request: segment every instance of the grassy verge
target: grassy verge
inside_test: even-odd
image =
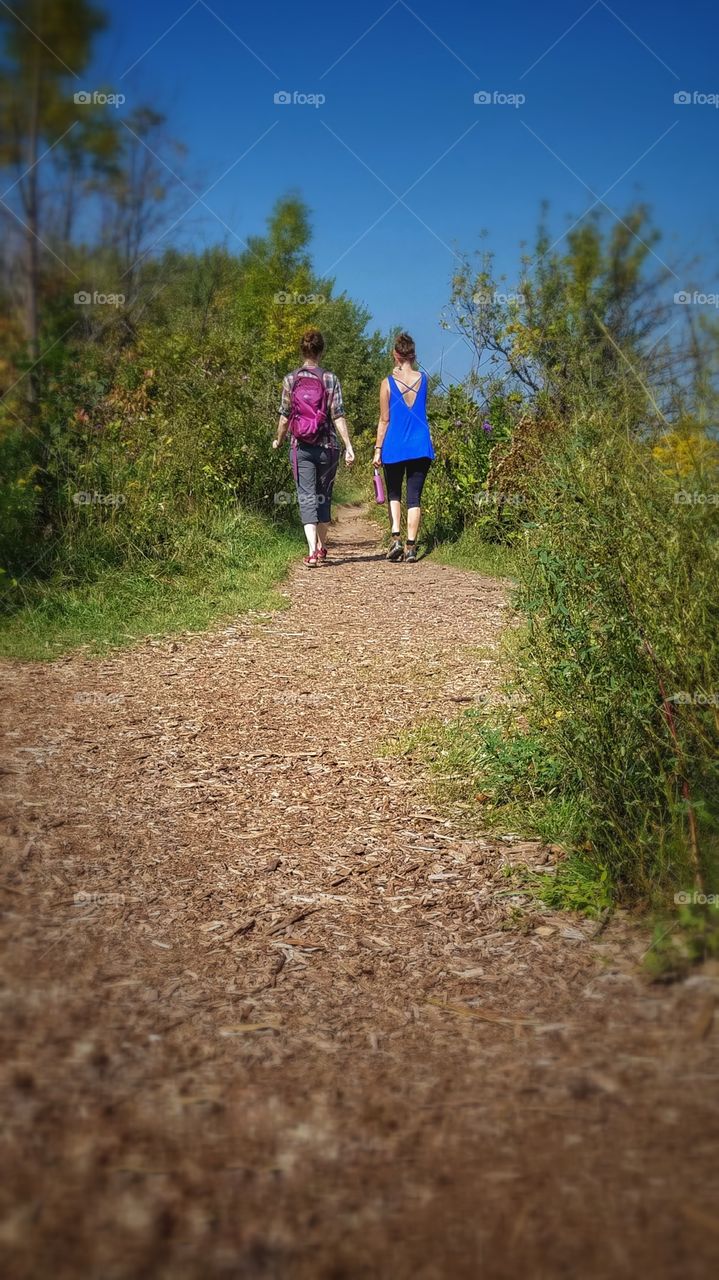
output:
[[[595,917],[612,904],[612,890],[607,869],[588,857],[585,827],[586,818],[580,794],[565,793],[562,761],[549,753],[542,737],[519,726],[513,712],[503,707],[490,710],[468,710],[452,722],[427,724],[398,736],[385,750],[405,756],[428,771],[430,799],[441,808],[461,813],[464,825],[482,832],[493,831],[537,839],[566,855],[556,868],[545,874],[513,869],[511,874],[521,886],[552,909],[570,909]]]
[[[372,474],[365,459],[359,456],[359,448],[357,461],[351,468],[347,468],[341,460],[334,488],[333,499],[334,504],[346,504],[351,505],[368,502],[373,498]]]
[[[491,831],[539,839],[561,856],[557,865],[540,873],[518,864],[506,870],[512,885],[552,911],[571,911],[594,918],[602,917],[622,899],[644,908],[644,923],[654,929],[641,962],[650,980],[667,982],[685,976],[695,963],[719,957],[719,894],[684,890],[674,894],[674,912],[663,899],[638,901],[613,878],[610,861],[591,838],[591,819],[585,794],[568,784],[562,757],[553,753],[546,736],[529,729],[513,708],[497,707],[490,710],[468,710],[452,721],[427,724],[401,734],[385,747],[385,754],[399,754],[428,771],[430,799],[441,809],[461,814],[464,827],[485,833]]]
[[[433,552],[434,557],[442,563],[463,569],[468,569],[491,577],[517,580],[519,556],[516,549],[505,544],[491,543],[484,541],[476,528],[469,527],[456,541],[439,544]]]
[[[469,526],[455,541],[434,542],[431,529],[420,529],[420,544],[427,547],[433,558],[440,563],[499,579],[517,580],[519,576],[519,549],[503,544],[491,543],[483,539],[478,528]],[[368,479],[356,477],[359,497],[368,503],[368,515],[373,519],[388,541],[390,530],[387,507],[375,505],[370,474]],[[344,497],[340,500],[353,501],[354,497]]]
[[[394,750],[422,765],[428,770],[434,799],[465,811],[471,821],[483,829],[497,829],[568,846],[581,842],[583,817],[580,802],[562,794],[562,766],[560,761],[548,754],[541,738],[504,722],[504,713],[472,709],[450,722],[425,725],[401,735],[393,746]]]
[[[286,601],[275,589],[302,548],[301,534],[246,512],[217,515],[209,523],[186,528],[169,550],[167,561],[112,568],[93,574],[91,580],[79,584],[59,577],[45,584],[28,587],[25,606],[0,624],[0,657],[30,660],[52,659],[79,648],[98,654],[148,636],[201,630],[221,618],[251,610],[281,608]]]

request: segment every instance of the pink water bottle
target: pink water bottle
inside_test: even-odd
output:
[[[386,498],[383,478],[378,468],[374,467],[374,488],[376,501],[378,505],[384,505]]]

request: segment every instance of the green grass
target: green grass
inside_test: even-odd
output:
[[[386,750],[412,758],[428,768],[435,798],[440,802],[458,805],[471,812],[473,820],[484,829],[497,829],[540,838],[548,843],[560,843],[567,847],[582,839],[582,813],[579,801],[562,793],[562,763],[548,754],[541,738],[519,728],[508,719],[509,713],[499,708],[495,711],[470,709],[449,723],[428,724],[400,735]]]
[[[560,863],[554,875],[539,874],[532,877],[538,899],[551,909],[560,910],[573,910],[583,915],[597,917],[612,907],[613,901],[613,892],[608,870],[605,866],[599,868],[579,853],[572,853],[565,862]]]
[[[341,459],[333,492],[333,505],[365,503],[373,499],[373,493],[372,474],[371,470],[363,460],[359,458],[351,468],[347,468]]]
[[[91,580],[79,584],[57,579],[44,584],[34,584],[26,591],[26,604],[0,625],[0,657],[29,660],[52,659],[80,648],[97,655],[147,637],[202,630],[222,618],[257,610],[282,608],[287,600],[275,589],[304,545],[300,533],[245,512],[215,516],[207,525],[187,528],[178,538],[167,561],[94,571]]]
[[[614,906],[614,892],[607,867],[599,869],[577,852],[571,854],[550,870],[540,871],[521,863],[505,864],[502,870],[512,891],[519,892],[530,897],[534,906],[547,908],[551,911],[569,911],[595,919],[603,917]],[[521,912],[518,924],[525,913]]]
[[[643,958],[645,971],[653,981],[672,981],[686,976],[692,966],[705,960],[716,960],[719,956],[719,905],[716,901],[716,895],[712,895],[715,901],[705,904],[687,904],[678,906],[672,916],[663,915],[656,919],[651,944]]]
[[[470,710],[448,723],[429,723],[401,734],[383,749],[383,754],[400,754],[428,769],[430,798],[441,808],[461,811],[463,823],[480,831],[498,831],[538,839],[548,845],[559,845],[568,855],[555,874],[524,873],[534,897],[555,909],[568,909],[595,917],[612,904],[612,888],[606,867],[586,855],[582,798],[564,793],[561,761],[549,754],[542,738],[518,726],[506,709],[491,710]]]
[[[489,577],[516,581],[518,577],[518,551],[504,544],[496,544],[483,541],[477,529],[469,528],[455,541],[433,544],[430,530],[429,541],[420,529],[419,541],[422,550],[426,550],[437,562],[454,567],[479,573]],[[375,505],[370,476],[368,483],[363,486],[362,497],[368,504],[368,514],[389,543],[390,526],[386,506]]]
[[[456,541],[439,544],[433,551],[433,556],[442,563],[463,569],[471,570],[492,577],[516,580],[518,576],[518,553],[516,549],[503,544],[485,542],[476,528],[470,527]]]

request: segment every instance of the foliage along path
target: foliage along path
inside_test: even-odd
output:
[[[646,987],[636,966],[647,939],[620,913],[604,929],[567,915],[530,916],[524,930],[512,926],[504,865],[545,859],[539,844],[471,835],[455,817],[432,813],[410,761],[378,755],[378,747],[403,725],[455,714],[461,702],[495,696],[491,651],[509,614],[500,583],[428,561],[400,567],[382,561],[374,530],[355,508],[341,510],[331,564],[314,572],[293,571],[289,608],[177,640],[153,639],[103,660],[78,655],[50,664],[5,665],[7,751],[4,898],[3,1094],[11,1109],[3,1138],[6,1215],[0,1243],[15,1277],[272,1277],[311,1280],[494,1277],[705,1277],[719,1260],[713,1197],[717,1119],[715,997],[718,979],[708,970],[677,987]]]

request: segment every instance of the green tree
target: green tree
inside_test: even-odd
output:
[[[659,237],[642,205],[607,231],[598,215],[569,231],[563,249],[554,246],[546,226],[540,225],[533,255],[524,257],[517,288],[509,291],[506,279],[495,277],[493,253],[483,251],[477,267],[466,257],[453,278],[448,323],[468,341],[477,356],[473,384],[488,399],[501,389],[519,391],[523,398],[544,406],[550,414],[562,416],[584,399],[621,388],[633,407],[646,403],[645,381],[670,394],[680,376],[687,357],[680,344],[660,340],[660,335],[672,309],[671,269],[652,263],[652,250]]]
[[[13,11],[6,7],[0,9],[0,32],[3,47],[0,98],[0,167],[16,175],[11,190],[20,213],[3,201],[4,213],[20,227],[25,249],[25,329],[31,362],[35,366],[40,354],[40,304],[43,257],[54,252],[46,239],[51,220],[51,193],[44,175],[49,172],[56,180],[59,167],[73,184],[88,158],[111,151],[109,128],[91,105],[73,100],[80,87],[79,75],[89,64],[94,39],[105,27],[103,12],[85,0],[18,0]],[[37,403],[39,374],[33,367],[28,380],[31,403]]]

